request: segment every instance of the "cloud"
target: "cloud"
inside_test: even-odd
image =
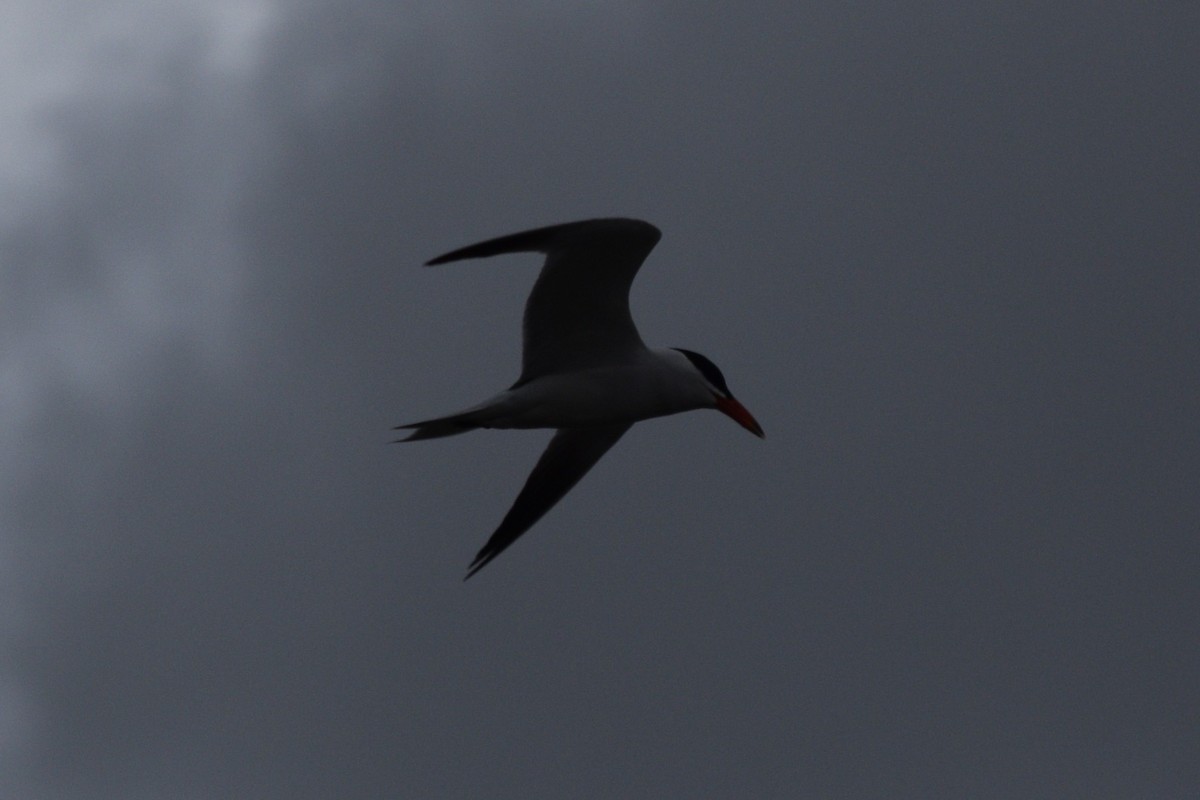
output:
[[[5,107],[0,126],[7,149],[0,165],[7,189],[0,207],[7,275],[2,324],[6,346],[0,366],[6,385],[2,411],[9,437],[24,427],[56,380],[78,386],[102,401],[119,401],[131,383],[130,371],[157,349],[179,337],[212,357],[227,345],[228,309],[242,270],[230,222],[261,135],[249,106],[256,44],[271,19],[268,3],[188,4],[122,3],[104,4],[17,4],[15,23],[5,31],[19,46],[7,49]],[[16,461],[20,443],[9,439],[4,450]]]
[[[113,465],[111,445],[130,430],[129,408],[144,389],[149,366],[173,348],[188,350],[210,374],[231,360],[231,315],[245,270],[231,222],[262,133],[249,106],[259,46],[275,15],[271,3],[167,4],[152,2],[14,4],[8,9],[0,94],[0,232],[5,274],[0,310],[0,431],[0,477],[4,487],[0,559],[5,613],[1,630],[7,651],[29,632],[32,598],[53,575],[17,566],[49,563],[30,559],[31,534],[47,531],[16,511],[33,488],[48,480],[58,489],[102,505]],[[11,676],[6,657],[0,734],[9,775],[19,774],[13,759],[40,729],[38,705]],[[109,435],[59,443],[49,429],[65,423],[52,417],[68,397],[80,424]],[[59,505],[70,498],[38,494],[37,502]]]

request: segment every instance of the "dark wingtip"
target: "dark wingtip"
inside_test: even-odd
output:
[[[486,557],[478,556],[476,558],[469,567],[468,571],[463,579],[464,583],[477,573],[493,559],[495,554],[490,554]]]
[[[558,245],[592,241],[613,241],[628,244],[640,242],[647,253],[661,237],[661,230],[645,221],[626,218],[598,218],[543,227],[497,237],[460,248],[426,261],[425,266],[434,266],[458,260],[490,257],[501,254],[523,252],[537,252],[546,253]]]
[[[485,567],[501,553],[506,549],[509,543],[496,548],[491,540],[482,548],[478,552],[468,568],[468,572],[464,578],[464,582],[469,579]]]

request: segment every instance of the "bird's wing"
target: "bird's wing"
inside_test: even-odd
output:
[[[628,360],[629,354],[645,348],[630,315],[629,290],[639,268],[662,234],[651,224],[635,219],[612,218],[589,220],[541,228],[492,239],[451,252],[429,261],[428,265],[515,252],[542,252],[548,256],[527,302],[524,315],[523,365],[519,385],[540,376]]]
[[[532,526],[582,478],[632,425],[623,423],[612,425],[572,429],[560,429],[551,440],[504,519],[471,564],[466,578],[469,578],[494,559]]]

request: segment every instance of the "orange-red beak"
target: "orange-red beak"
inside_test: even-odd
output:
[[[759,424],[745,407],[738,401],[731,397],[716,397],[716,408],[731,418],[743,427],[760,438],[765,438],[765,434]]]

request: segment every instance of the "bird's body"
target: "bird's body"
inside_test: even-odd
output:
[[[632,424],[640,420],[703,408],[717,408],[760,437],[763,430],[729,391],[719,370],[703,355],[680,349],[649,349],[643,344],[629,313],[628,294],[634,275],[661,235],[653,225],[631,219],[598,219],[547,227],[484,241],[431,260],[429,265],[512,252],[546,252],[547,260],[525,307],[522,375],[512,387],[473,407],[451,415],[398,427],[414,431],[402,442],[442,437],[478,428],[553,428],[559,430],[504,520],[474,561],[467,577],[479,570],[534,524],[595,464]]]
[[[711,406],[711,394],[702,386],[677,379],[692,368],[686,357],[674,350],[646,350],[632,352],[629,362],[596,366],[565,373],[553,373],[516,385],[451,418],[468,418],[474,427],[499,429],[580,428],[619,422],[632,422]],[[425,438],[419,428],[410,439]]]

